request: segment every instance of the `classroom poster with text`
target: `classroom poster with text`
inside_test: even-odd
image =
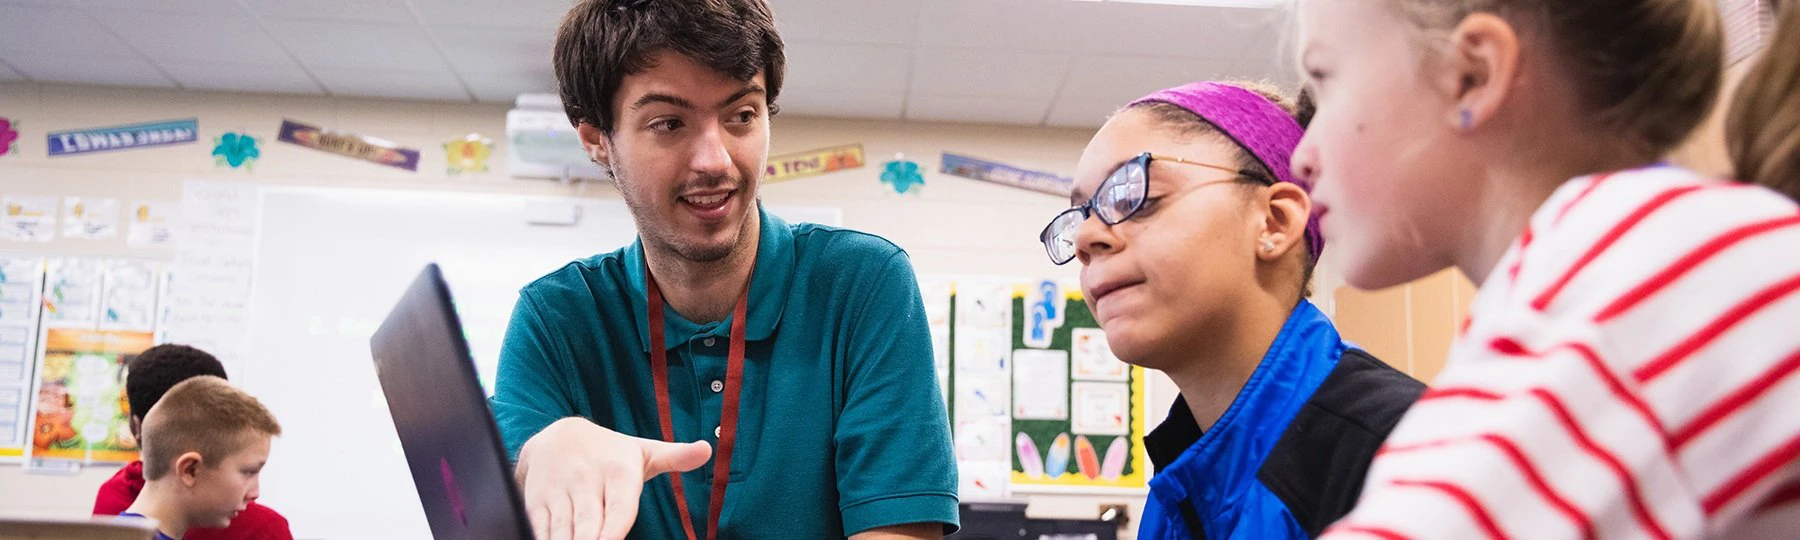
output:
[[[92,462],[129,462],[137,459],[139,446],[129,430],[129,409],[124,386],[126,360],[153,345],[153,332],[101,331],[78,329],[47,329],[45,333],[38,385],[36,414],[34,418],[31,459],[59,459]]]

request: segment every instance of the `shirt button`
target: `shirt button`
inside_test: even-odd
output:
[[[711,381],[711,388],[715,393],[722,392],[724,385],[722,381],[718,380]]]
[[[715,428],[714,432],[715,438],[719,438],[721,436],[721,432],[722,432],[720,427],[715,427]]]
[[[713,347],[716,342],[715,338],[708,337],[703,340],[703,345],[707,347]]]

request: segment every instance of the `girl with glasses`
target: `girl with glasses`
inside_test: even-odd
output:
[[[1079,160],[1072,208],[1055,217],[1039,237],[1056,264],[1080,260],[1082,291],[1116,355],[1127,362],[1166,372],[1182,391],[1166,420],[1144,439],[1156,469],[1140,528],[1140,538],[1309,538],[1346,512],[1359,494],[1367,463],[1404,410],[1423,390],[1422,384],[1342,340],[1326,316],[1305,299],[1311,271],[1323,247],[1306,185],[1289,174],[1289,159],[1301,136],[1305,105],[1284,104],[1277,94],[1232,84],[1203,82],[1158,91],[1123,108],[1099,130]]]

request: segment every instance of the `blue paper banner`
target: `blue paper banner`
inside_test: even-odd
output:
[[[48,156],[62,156],[97,152],[144,148],[197,142],[197,119],[185,119],[141,124],[54,132],[47,134]]]
[[[945,152],[942,156],[941,172],[950,175],[997,183],[1034,191],[1065,197],[1072,191],[1073,178],[1061,176],[1052,173],[1022,169],[999,163]]]

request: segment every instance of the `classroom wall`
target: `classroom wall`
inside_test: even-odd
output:
[[[619,194],[607,184],[562,185],[557,181],[513,179],[497,172],[450,177],[445,174],[443,143],[475,131],[496,139],[495,171],[505,168],[504,116],[507,106],[260,95],[15,83],[0,85],[0,116],[12,119],[21,133],[16,152],[0,157],[0,194],[120,198],[125,205],[136,199],[179,200],[182,180],[223,180],[273,186],[341,187],[573,196],[616,199]],[[1023,167],[1068,173],[1091,133],[1085,130],[837,120],[777,117],[770,152],[776,154],[858,142],[864,144],[871,167],[763,187],[763,199],[771,204],[837,207],[843,209],[844,226],[881,234],[908,250],[920,274],[1075,277],[1075,267],[1051,267],[1035,239],[1044,221],[1067,206],[1066,199],[927,172],[923,193],[900,196],[878,181],[879,164],[901,153],[928,169],[936,165],[939,152],[947,150],[1006,162]],[[94,491],[114,470],[98,466],[68,477],[25,474],[18,465],[0,465],[0,516],[84,516],[90,511]],[[44,133],[50,131],[198,117],[201,143],[52,159],[46,156]],[[273,141],[282,118],[388,139],[424,151],[420,172],[401,171]],[[170,259],[172,250],[129,248],[122,234],[115,240],[58,239],[37,245],[0,241],[0,250],[61,256],[76,255]],[[1031,515],[1043,517],[1093,517],[1102,503],[1126,503],[1134,520],[1141,509],[1141,497],[1043,496],[1032,496]],[[247,132],[262,139],[262,157],[249,172],[217,168],[209,156],[213,138],[226,131]],[[1159,422],[1176,392],[1164,376],[1152,376],[1151,425]],[[281,456],[279,441],[273,466],[308,466],[304,456]],[[594,246],[597,253],[617,246]]]

